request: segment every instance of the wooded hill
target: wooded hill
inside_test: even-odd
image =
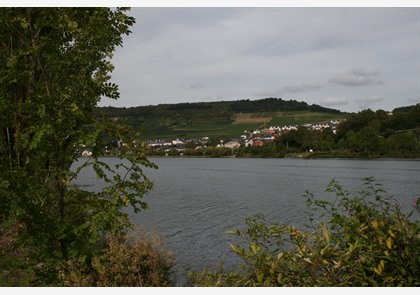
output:
[[[337,110],[323,107],[315,104],[309,105],[305,102],[293,100],[284,100],[280,98],[267,98],[258,100],[246,100],[166,104],[162,104],[154,106],[142,106],[126,108],[108,107],[98,107],[95,111],[97,116],[119,120],[125,120],[129,125],[143,129],[144,138],[186,137],[223,135],[228,136],[239,136],[244,129],[254,130],[265,124],[289,124],[293,125],[335,119],[342,119],[347,115]]]

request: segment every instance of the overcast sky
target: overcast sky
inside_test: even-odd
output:
[[[132,8],[129,14],[136,18],[136,23],[131,29],[133,33],[124,38],[124,48],[118,48],[112,60],[115,67],[111,80],[119,85],[121,98],[116,101],[108,99],[101,101],[100,106],[110,106],[126,107],[172,103],[249,99],[253,100],[270,97],[301,101],[350,112],[355,112],[368,108],[373,110],[382,109],[390,111],[396,107],[420,103],[420,8],[351,8],[317,8],[311,7],[242,8],[238,7],[210,8],[165,7],[157,8]]]

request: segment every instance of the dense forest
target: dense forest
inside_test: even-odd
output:
[[[107,117],[136,118],[139,120],[153,118],[157,116],[161,117],[182,116],[186,116],[186,118],[193,118],[207,121],[209,114],[216,120],[230,120],[232,115],[241,112],[264,112],[287,111],[310,111],[317,112],[340,113],[340,111],[335,109],[327,108],[315,104],[309,105],[304,101],[299,102],[295,100],[284,100],[280,98],[266,98],[258,100],[240,100],[230,101],[208,102],[183,103],[171,104],[162,104],[154,106],[141,106],[128,108],[124,107],[120,108],[116,107],[97,107],[95,113],[99,115]]]

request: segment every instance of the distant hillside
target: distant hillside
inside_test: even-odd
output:
[[[212,136],[239,136],[245,129],[253,130],[271,122],[298,124],[342,118],[346,115],[337,110],[323,107],[315,104],[309,105],[305,102],[299,102],[295,100],[286,101],[279,98],[267,98],[259,100],[246,100],[190,103],[164,104],[153,106],[143,106],[126,108],[108,107],[99,107],[95,110],[98,116],[127,121],[131,126],[142,128],[145,138]]]
[[[407,106],[395,108],[392,112],[392,113],[405,112],[410,112],[416,109],[419,109],[420,105],[420,103],[417,103],[419,104]]]

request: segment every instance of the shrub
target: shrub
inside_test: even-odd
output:
[[[2,223],[0,225],[0,286],[6,287],[7,286],[28,286],[30,279],[30,275],[25,271],[26,267],[25,262],[23,256],[24,249],[20,249],[15,246],[17,242],[17,233],[20,229],[20,224],[14,224],[13,226],[7,227]]]
[[[385,197],[380,185],[370,178],[364,180],[365,188],[353,198],[336,181],[331,181],[326,191],[336,195],[333,202],[318,199],[311,193],[307,192],[308,217],[311,224],[304,232],[291,225],[268,224],[261,214],[246,219],[246,226],[244,230],[235,229],[228,233],[238,237],[243,242],[231,245],[232,251],[242,259],[237,270],[227,271],[221,268],[217,270],[204,269],[201,273],[192,272],[188,275],[190,283],[195,286],[359,286],[420,286],[420,225],[418,220],[412,220],[411,215],[415,210],[419,214],[420,198],[413,203],[414,211],[408,214],[403,213],[397,202],[392,197]]]
[[[154,231],[146,233],[137,231],[136,233],[126,237],[110,236],[106,239],[106,246],[102,253],[90,260],[70,261],[66,263],[66,268],[60,271],[62,281],[64,286],[111,287],[152,287],[157,286],[162,287],[171,286],[172,268],[174,264],[174,256],[170,250],[168,250],[161,237]]]

